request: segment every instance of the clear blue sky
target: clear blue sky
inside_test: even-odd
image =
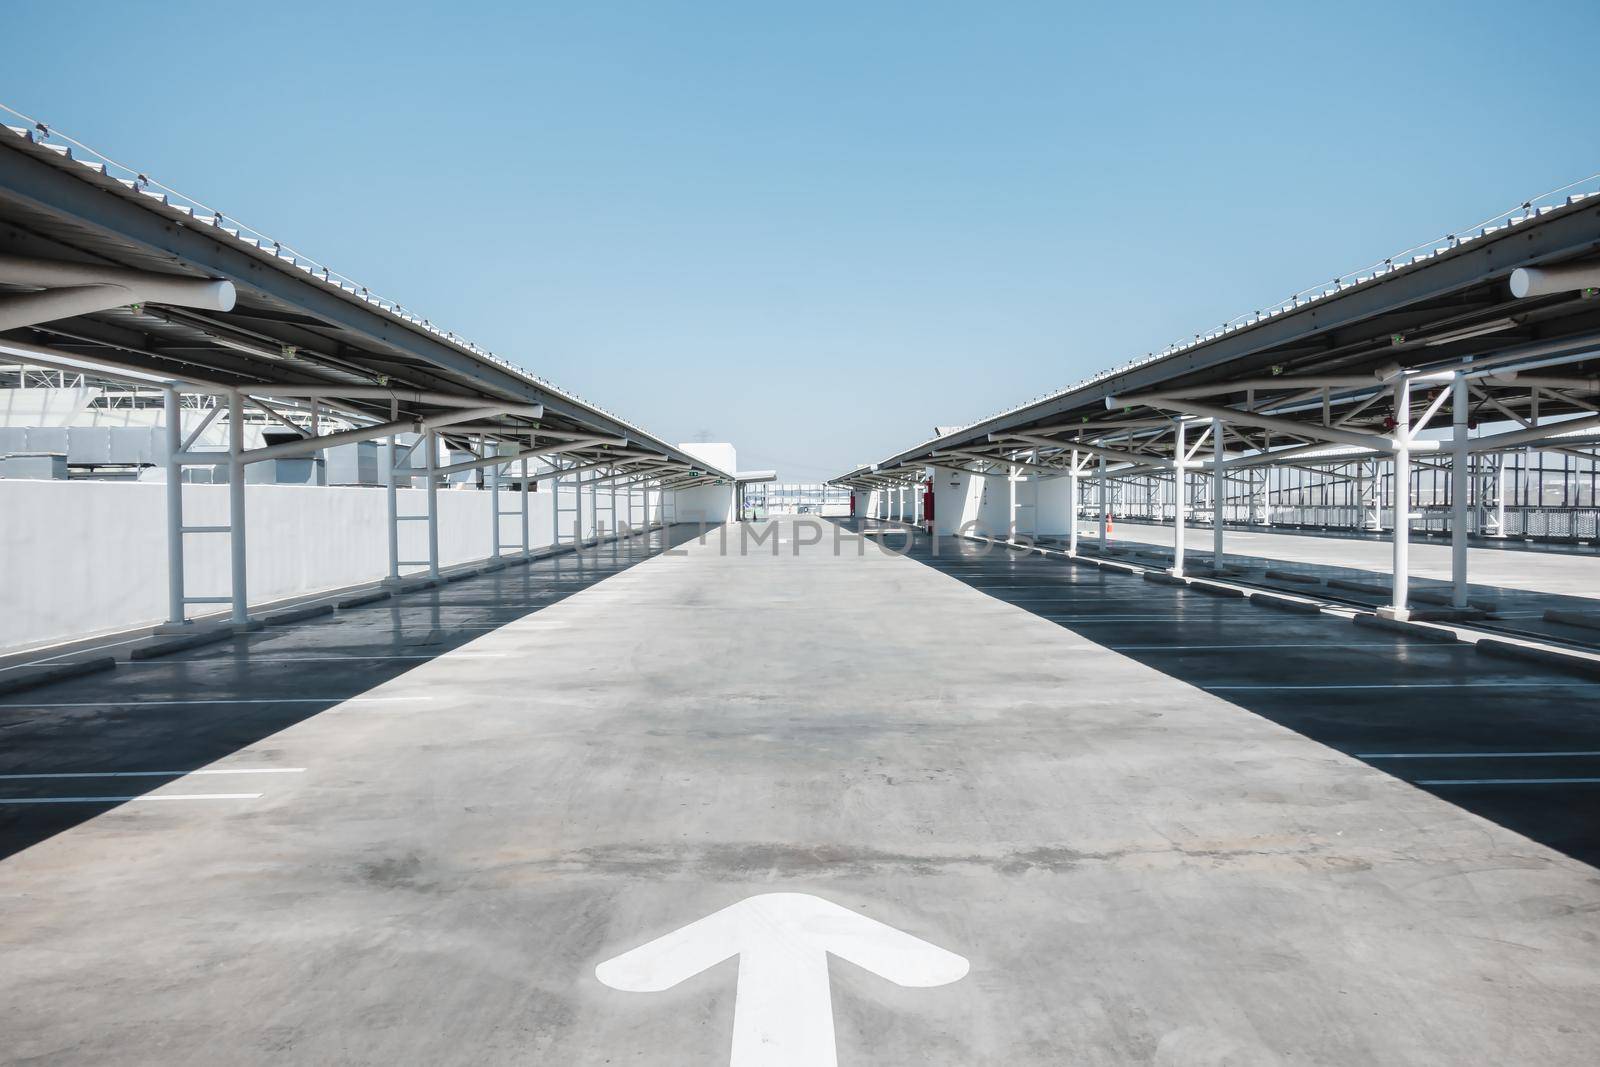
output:
[[[818,480],[928,437],[934,424],[969,422],[1600,169],[1594,74],[1600,27],[1599,3],[1282,4],[854,3],[405,3],[139,4],[12,0],[0,8],[0,99],[290,244],[666,438],[733,440],[744,468],[775,466],[786,480]]]

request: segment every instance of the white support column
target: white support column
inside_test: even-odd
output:
[[[1068,510],[1069,532],[1069,542],[1068,549],[1069,555],[1076,556],[1078,551],[1079,475],[1079,453],[1073,449],[1071,456],[1069,479],[1069,505]]]
[[[1503,539],[1506,535],[1506,515],[1505,511],[1506,493],[1506,455],[1502,453],[1495,453],[1496,468],[1495,477],[1495,537]]]
[[[1007,467],[1006,480],[1008,503],[1004,537],[1008,541],[1014,540],[1016,533],[1016,519],[1017,497],[1016,486],[1017,468],[1014,464]]]
[[[501,514],[500,499],[501,477],[501,464],[495,463],[488,468],[490,487],[492,522],[491,560],[498,562],[501,555]],[[492,448],[498,457],[499,443],[482,442],[481,449],[487,457],[488,449]]]
[[[1224,514],[1226,489],[1225,455],[1223,421],[1213,418],[1211,427],[1214,464],[1212,484],[1213,524],[1213,550],[1212,567],[1219,572],[1224,566]]]
[[[1409,381],[1402,376],[1395,384],[1395,448],[1393,464],[1393,510],[1394,516],[1392,593],[1391,604],[1381,612],[1387,617],[1404,620],[1408,617],[1409,541],[1410,507],[1410,422]]]
[[[429,577],[437,579],[440,573],[439,561],[438,504],[438,440],[436,431],[429,429],[425,432],[423,444],[426,449],[426,486]]]
[[[1098,540],[1100,550],[1104,551],[1107,547],[1108,541],[1108,514],[1109,500],[1107,480],[1107,458],[1102,454],[1099,458],[1098,475],[1098,481],[1100,516]]]
[[[581,548],[583,541],[583,509],[584,476],[583,471],[573,475],[574,513],[572,536],[575,548]]]
[[[1174,532],[1173,563],[1170,572],[1174,577],[1183,577],[1184,571],[1185,535],[1187,493],[1186,422],[1180,417],[1176,422],[1174,463],[1173,470]]]
[[[1458,371],[1452,379],[1452,422],[1451,495],[1452,605],[1457,608],[1466,608],[1468,604],[1468,512],[1469,482],[1468,421],[1469,401],[1466,377]]]
[[[531,558],[530,511],[529,480],[528,459],[525,455],[520,461],[520,508],[522,559]]]
[[[399,526],[397,488],[399,450],[397,436],[391,434],[387,439],[389,465],[386,483],[386,508],[388,523],[388,581],[397,583],[400,579]]]
[[[556,457],[551,457],[552,468],[549,479],[551,498],[552,530],[552,546],[560,546],[562,539],[560,516],[560,497],[561,483],[559,461]]]
[[[182,486],[182,464],[179,457],[183,449],[180,393],[170,386],[164,390],[165,441],[167,446],[165,503],[166,509],[169,600],[168,625],[179,626],[186,622]]]
[[[587,480],[590,502],[590,513],[595,529],[596,536],[598,536],[598,491],[593,478],[599,473],[595,471],[586,481],[581,473],[579,479],[578,528],[580,541],[584,530],[583,519],[582,495],[583,486]]]
[[[243,459],[244,441],[243,396],[235,389],[228,394],[229,414],[229,496],[232,603],[231,621],[236,628],[249,626],[246,551],[246,511],[244,478],[245,466]]]
[[[1373,532],[1382,532],[1381,516],[1380,481],[1381,473],[1380,460],[1374,459],[1369,461],[1361,461],[1361,470],[1367,470],[1366,464],[1370,462],[1370,472],[1366,477],[1362,504],[1364,529]]]
[[[315,484],[323,487],[327,486],[327,469],[325,453],[319,451],[311,454]],[[320,399],[313,396],[310,400],[310,437],[315,438],[321,436],[322,432],[320,414]]]
[[[1366,506],[1365,462],[1357,458],[1354,464],[1354,476],[1355,504],[1352,528],[1358,531],[1363,528]]]

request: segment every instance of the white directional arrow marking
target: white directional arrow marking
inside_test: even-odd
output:
[[[736,955],[739,959],[731,1059],[731,1067],[836,1067],[837,1061],[827,961],[829,952],[904,987],[933,987],[957,981],[969,972],[967,959],[811,894],[774,893],[753,896],[598,965],[595,977],[613,989],[636,992],[660,992]]]

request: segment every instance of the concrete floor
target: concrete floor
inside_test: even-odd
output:
[[[1418,753],[1600,752],[1600,686],[1334,620],[1287,615],[1085,567],[948,541],[896,559],[854,535],[793,554],[795,525],[781,522],[779,556],[709,543],[663,557],[661,536],[588,561],[550,560],[283,632],[8,698],[0,708],[5,773],[303,767],[288,774],[0,781],[3,796],[258,793],[260,798],[0,807],[0,1010],[12,1063],[728,1063],[738,965],[726,960],[662,993],[620,992],[595,979],[596,965],[750,895],[810,893],[967,958],[966,977],[930,988],[904,987],[832,958],[832,1012],[840,1064],[1592,1063],[1600,1040],[1600,887],[1595,800],[1600,785],[1411,784],[1600,777],[1595,755],[1398,759]]]

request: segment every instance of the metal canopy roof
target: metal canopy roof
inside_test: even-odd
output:
[[[564,450],[572,459],[687,481],[732,480],[733,476],[572,395],[194,201],[157,191],[142,174],[119,178],[116,165],[49,140],[47,132],[0,125],[0,253],[17,257],[140,271],[162,276],[226,280],[234,285],[238,301],[226,312],[148,303],[62,318],[0,333],[0,343],[45,359],[54,356],[167,380],[238,389],[254,396],[309,396],[357,420],[422,419],[474,406],[543,409],[538,419],[508,414],[440,431],[460,439],[470,433],[526,442],[595,442]],[[20,287],[0,285],[0,298]]]
[[[1549,422],[1551,435],[1596,421],[1595,394],[1600,393],[1600,302],[1593,287],[1518,300],[1508,283],[1514,269],[1591,262],[1600,249],[1600,195],[1589,193],[1542,206],[1532,201],[1466,237],[1451,236],[1420,255],[1386,260],[1372,269],[1238,320],[1162,354],[1106,372],[1052,395],[941,435],[833,480],[860,486],[906,479],[926,465],[972,469],[1026,458],[1045,473],[1062,470],[1073,444],[1098,445],[1122,470],[1173,469],[1176,419],[1218,417],[1228,422],[1228,456],[1261,457],[1341,443],[1369,447],[1394,432],[1393,382],[1408,379],[1424,385],[1444,374],[1470,368],[1478,421],[1536,423],[1576,414],[1585,417],[1568,424]],[[1535,367],[1555,368],[1541,377],[1528,374]]]

